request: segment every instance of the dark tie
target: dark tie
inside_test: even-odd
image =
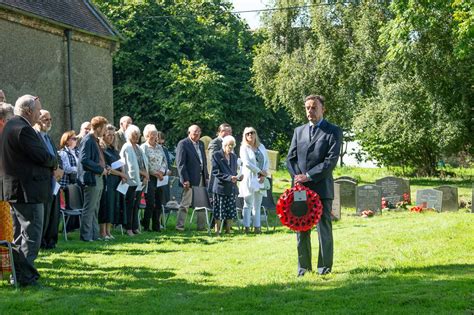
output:
[[[311,139],[311,141],[314,137],[317,129],[317,126],[315,125],[311,125],[310,129]]]

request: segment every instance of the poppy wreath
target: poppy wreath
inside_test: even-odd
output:
[[[280,197],[276,206],[276,212],[282,224],[294,231],[308,231],[320,221],[322,214],[322,204],[319,195],[315,192],[300,184],[296,184],[295,186],[286,190]],[[295,216],[291,210],[291,206],[294,200],[294,191],[306,191],[306,196],[307,198],[306,203],[308,207],[308,210],[306,214],[302,216]]]

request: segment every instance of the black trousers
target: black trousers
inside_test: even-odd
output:
[[[25,204],[11,203],[13,211],[14,243],[13,253],[17,279],[20,285],[28,285],[37,281],[40,276],[38,270],[34,267],[34,262],[38,255],[41,243],[43,226],[44,212],[44,204]]]
[[[323,213],[320,221],[317,226],[319,242],[318,268],[329,268],[329,272],[331,270],[333,263],[333,244],[332,223],[331,219],[332,199],[321,199],[323,207]],[[298,274],[303,273],[312,269],[311,240],[311,230],[304,232],[297,232],[298,267]]]
[[[136,190],[137,186],[129,186],[126,194],[125,201],[125,209],[127,221],[125,225],[126,230],[138,230],[139,226],[138,221],[138,212],[141,196],[141,191],[137,192]]]
[[[164,199],[164,192],[163,187],[156,187],[157,183],[157,178],[154,176],[150,176],[150,181],[148,184],[148,190],[145,196],[146,202],[146,206],[144,214],[143,225],[145,230],[150,230],[150,219],[152,224],[151,230],[155,231],[161,231],[160,222],[160,218],[162,211],[162,203]]]
[[[48,201],[49,202],[44,203],[44,211],[43,230],[42,237],[41,248],[54,248],[58,242],[59,220],[60,214],[59,207],[60,209],[59,196],[59,192],[58,195],[52,195]]]

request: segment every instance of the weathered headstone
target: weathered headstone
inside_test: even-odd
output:
[[[339,184],[335,183],[334,186],[334,198],[332,204],[332,212],[331,212],[333,219],[338,220],[342,219],[341,218],[341,198],[340,190],[341,186]]]
[[[424,189],[422,190],[417,190],[416,197],[416,204],[417,206],[421,206],[423,208],[432,208],[438,211],[441,211],[442,205],[443,196],[443,192],[439,190],[431,189]]]
[[[357,186],[356,191],[356,208],[357,214],[365,210],[371,210],[375,212],[381,212],[381,200],[382,196],[381,187],[374,185],[363,185],[361,186]]]
[[[267,150],[267,152],[269,160],[269,170],[271,171],[275,171],[278,169],[279,157],[279,151]]]
[[[433,189],[439,190],[443,192],[442,201],[441,211],[458,211],[459,207],[458,200],[458,188],[453,186],[449,186],[445,185],[446,186],[440,186]]]
[[[348,180],[353,182],[358,183],[358,180],[352,177],[348,176],[341,176],[339,177],[334,179],[334,181],[343,180]]]
[[[356,192],[357,182],[349,179],[343,178],[339,177],[341,178],[337,178],[334,182],[336,185],[336,183],[340,185],[340,200],[341,204],[339,204],[343,207],[347,207],[354,208],[356,204],[355,197]]]
[[[374,181],[376,182],[374,183],[382,188],[382,196],[389,204],[389,208],[395,208],[397,203],[404,200],[403,194],[408,194],[410,197],[410,185],[409,180],[397,177],[389,176]]]

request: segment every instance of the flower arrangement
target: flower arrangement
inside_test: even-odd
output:
[[[408,193],[404,193],[403,196],[403,200],[398,202],[396,205],[396,208],[401,209],[407,210],[409,205],[411,204],[410,195]]]
[[[366,209],[366,210],[361,211],[360,216],[365,218],[374,216],[374,212],[371,210]]]
[[[415,212],[420,213],[424,211],[424,209],[420,206],[415,206],[410,208],[410,212]]]
[[[382,210],[388,210],[390,208],[389,203],[385,198],[386,197],[382,197],[381,202],[381,206]]]

